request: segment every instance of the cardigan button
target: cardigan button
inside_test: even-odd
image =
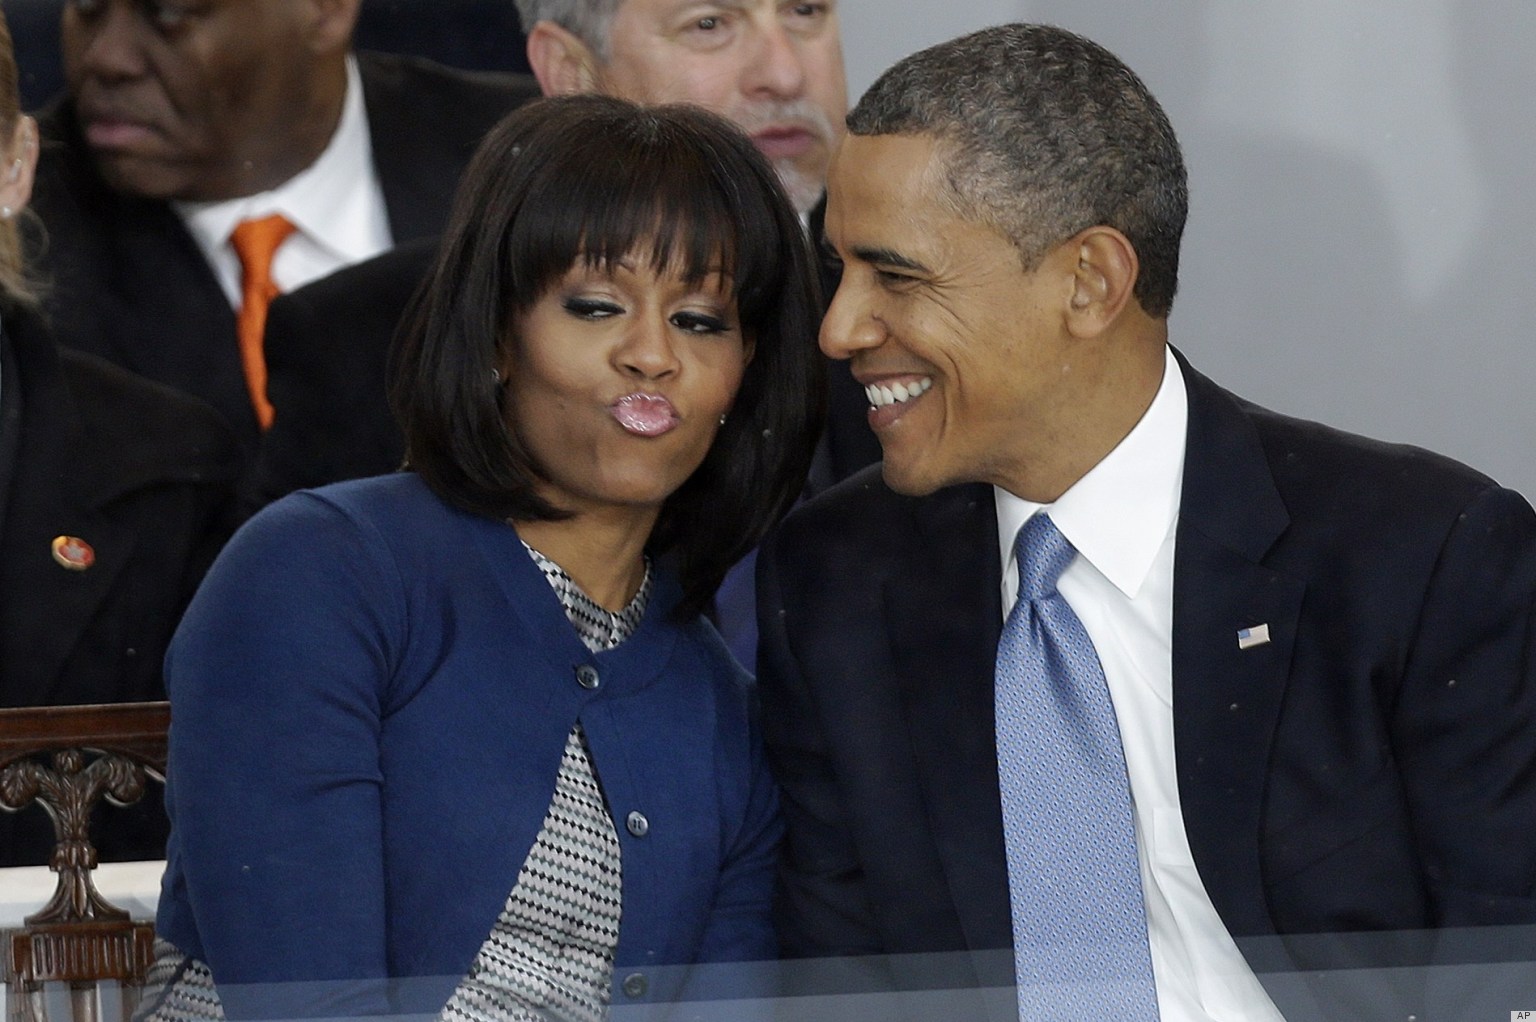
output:
[[[647,817],[639,811],[631,811],[626,817],[626,827],[630,834],[638,839],[646,836],[649,830],[649,823]]]
[[[632,973],[623,979],[622,988],[625,995],[630,998],[642,998],[648,991],[648,982],[646,976],[641,973]]]
[[[584,663],[577,668],[575,674],[578,683],[583,689],[594,690],[600,686],[600,677],[596,668]]]

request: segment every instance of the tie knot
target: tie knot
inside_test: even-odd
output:
[[[243,221],[236,226],[230,236],[230,242],[247,275],[267,276],[276,249],[296,230],[295,225],[280,214],[273,214],[265,217]]]
[[[1018,531],[1014,546],[1019,578],[1019,599],[1033,601],[1044,599],[1052,595],[1056,590],[1058,579],[1074,558],[1076,550],[1044,512],[1032,516]]]

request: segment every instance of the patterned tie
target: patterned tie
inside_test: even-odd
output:
[[[273,410],[267,398],[267,373],[263,350],[263,338],[268,306],[279,291],[271,276],[272,261],[277,249],[295,229],[294,225],[281,215],[276,215],[240,222],[231,234],[230,242],[242,265],[242,303],[237,322],[237,328],[242,365],[252,404],[262,429],[269,428],[273,420]]]
[[[1076,615],[1057,590],[1057,581],[1077,552],[1043,512],[1023,524],[1014,542],[1021,590],[999,641],[995,693],[998,760],[1008,867],[1020,1019],[1156,1021],[1158,1012],[1134,833],[1128,777],[1115,712],[1094,646]]]

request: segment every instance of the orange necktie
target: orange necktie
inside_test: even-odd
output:
[[[262,429],[267,429],[273,421],[273,410],[266,396],[267,373],[263,350],[263,339],[268,306],[280,291],[271,278],[272,260],[278,248],[296,228],[283,216],[276,214],[262,218],[240,222],[231,234],[230,241],[242,265],[242,305],[236,322],[242,364],[252,404]]]

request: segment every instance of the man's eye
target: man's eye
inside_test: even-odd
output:
[[[720,28],[721,19],[715,15],[698,19],[693,26],[698,30],[706,32],[711,32]]]
[[[168,0],[144,0],[141,7],[145,17],[158,29],[164,31],[172,31],[182,28],[197,11],[193,4]]]

